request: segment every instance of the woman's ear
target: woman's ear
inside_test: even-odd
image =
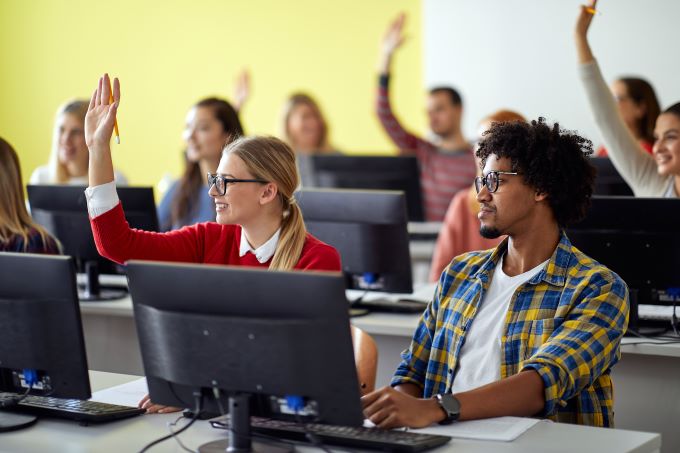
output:
[[[278,192],[278,188],[275,183],[270,182],[265,184],[261,193],[260,200],[260,204],[262,205],[266,204],[277,198]]]

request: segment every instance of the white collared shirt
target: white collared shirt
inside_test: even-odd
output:
[[[262,245],[254,250],[246,238],[245,231],[242,227],[241,230],[241,234],[239,256],[243,257],[248,251],[254,254],[259,263],[265,263],[272,258],[276,250],[278,243],[281,229],[280,228],[273,234],[271,238]]]

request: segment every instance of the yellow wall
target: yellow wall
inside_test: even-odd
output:
[[[230,98],[235,77],[243,66],[251,69],[253,94],[241,117],[247,133],[277,134],[280,107],[291,90],[307,90],[318,99],[330,123],[332,142],[340,149],[350,152],[378,152],[395,150],[374,116],[375,65],[380,40],[388,23],[400,10],[409,14],[406,32],[409,38],[395,61],[393,91],[397,112],[416,132],[425,130],[421,62],[421,6],[418,0],[278,0],[176,0],[156,1],[134,0],[103,1],[95,0],[0,0],[0,135],[14,145],[21,158],[25,180],[36,166],[47,162],[55,110],[67,98],[90,96],[100,74],[106,71],[121,78],[122,96],[119,117],[122,145],[113,145],[115,166],[124,172],[133,184],[154,185],[164,173],[180,174],[181,136],[185,114],[193,103],[209,94]]]

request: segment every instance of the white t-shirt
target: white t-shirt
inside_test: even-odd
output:
[[[526,272],[513,277],[507,275],[502,271],[504,257],[501,257],[492,277],[489,288],[482,300],[461,349],[456,372],[451,390],[452,393],[463,392],[500,380],[501,354],[501,338],[510,301],[518,287],[528,281],[544,268],[549,260],[545,261],[534,268]]]

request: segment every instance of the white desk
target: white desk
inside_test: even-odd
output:
[[[680,430],[676,428],[680,415],[680,345],[643,345],[635,346],[627,344],[638,340],[624,339],[621,361],[612,369],[615,388],[615,420],[618,428],[662,433],[664,441],[663,452],[680,452]],[[127,299],[111,302],[81,303],[81,307],[89,367],[95,370],[138,375],[143,375],[143,370],[133,318],[131,300]],[[400,359],[399,355],[408,345],[418,320],[418,315],[373,314],[352,319],[353,324],[372,335],[378,344],[379,355],[377,386],[387,385]]]
[[[84,427],[70,421],[42,419],[31,428],[9,433],[0,433],[0,451],[34,452],[57,451],[67,453],[108,453],[112,451],[128,452],[137,451],[149,442],[168,433],[166,423],[177,418],[177,414],[141,416],[112,423]],[[563,424],[540,422],[512,442],[496,442],[453,439],[446,445],[432,451],[436,453],[455,452],[485,453],[491,451],[503,453],[556,452],[602,453],[607,452],[653,453],[660,451],[661,439],[659,434],[609,429],[602,429]],[[212,429],[207,421],[198,421],[179,437],[190,448],[195,448],[203,443],[224,438],[225,432]],[[92,389],[101,389],[133,380],[138,377],[97,372],[91,372]],[[183,452],[172,439],[154,447],[153,452]],[[317,450],[307,447],[297,449],[303,452]]]

